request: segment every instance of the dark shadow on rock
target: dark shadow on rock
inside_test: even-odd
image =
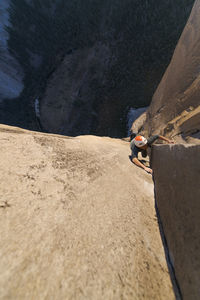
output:
[[[163,227],[162,224],[161,218],[159,212],[157,205],[156,198],[155,186],[154,184],[154,189],[155,207],[156,212],[159,228],[160,234],[164,250],[169,273],[173,288],[175,296],[177,300],[181,300],[183,299],[182,295],[181,290],[176,277],[174,268],[170,258],[169,250]],[[154,177],[153,180],[154,182]]]
[[[132,160],[131,155],[129,155],[129,159],[131,163],[133,163]]]

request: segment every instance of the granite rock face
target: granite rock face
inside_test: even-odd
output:
[[[133,165],[128,158],[130,152],[128,143],[121,140],[91,136],[80,136],[75,138],[30,132],[17,128],[0,125],[1,152],[0,173],[0,294],[2,299],[125,299],[151,299],[164,300],[175,299],[162,245],[154,205],[153,184],[150,175]]]
[[[196,137],[196,143],[198,141],[200,130],[200,72],[199,68],[200,60],[200,33],[199,29],[200,25],[200,21],[199,17],[200,13],[200,1],[196,0],[189,19],[181,36],[171,61],[155,93],[151,104],[147,113],[147,118],[144,127],[145,131],[149,134],[158,133],[178,138],[178,139],[182,138],[194,142]]]
[[[200,251],[200,145],[157,145],[153,146],[152,164],[154,173],[155,191],[156,200],[169,250],[170,257],[174,268],[176,277],[183,297],[183,299],[198,300],[200,296],[200,261],[199,257]]]

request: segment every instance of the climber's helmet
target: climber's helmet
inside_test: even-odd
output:
[[[134,142],[135,146],[136,146],[140,148],[146,145],[147,143],[147,139],[144,137],[139,135],[134,138]]]

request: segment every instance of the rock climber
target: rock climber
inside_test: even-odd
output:
[[[131,157],[131,161],[137,165],[138,166],[142,168],[148,173],[152,174],[153,172],[151,168],[145,166],[138,158],[138,153],[141,152],[142,156],[145,157],[147,156],[147,150],[149,146],[150,148],[152,144],[158,139],[165,141],[168,143],[172,144],[175,142],[173,141],[160,135],[154,135],[147,139],[143,136],[139,135],[135,133],[131,133],[130,138],[130,147],[132,152]]]

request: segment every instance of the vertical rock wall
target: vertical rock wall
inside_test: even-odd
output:
[[[168,246],[171,260],[174,267],[176,277],[178,282],[184,299],[196,300],[200,299],[200,261],[199,257],[200,251],[200,145],[191,145],[157,145],[153,146],[152,157],[152,164],[154,173],[155,191],[156,200]]]
[[[161,82],[154,95],[147,116],[147,120],[144,127],[150,134],[157,132],[163,133],[172,136],[182,135],[183,137],[190,136],[200,132],[200,103],[199,99],[200,93],[200,71],[199,67],[200,61],[200,33],[199,29],[200,25],[200,0],[196,0],[189,19],[178,43],[170,64],[163,77]]]

